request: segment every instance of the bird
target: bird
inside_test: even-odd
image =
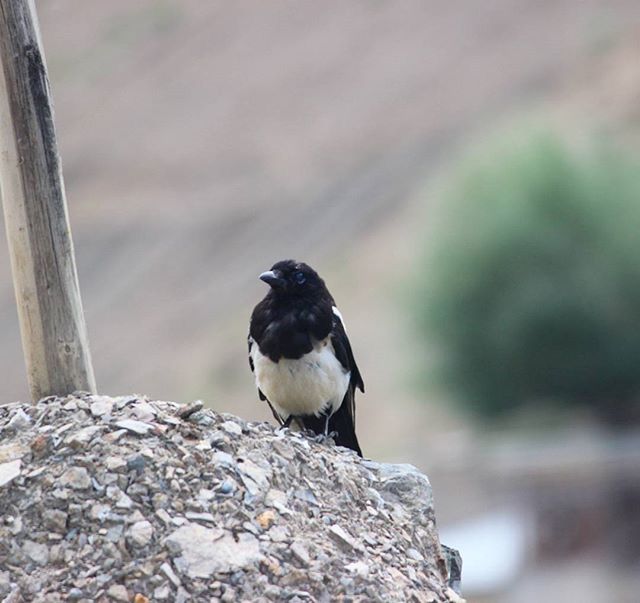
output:
[[[305,263],[289,259],[277,262],[268,270],[259,275],[260,280],[270,285],[267,294],[255,307],[251,315],[248,339],[249,366],[254,375],[259,399],[267,402],[276,420],[283,427],[289,427],[293,421],[300,428],[312,431],[321,439],[332,437],[337,445],[349,448],[362,457],[362,453],[355,431],[355,388],[364,393],[364,383],[353,354],[342,316],[324,282],[315,270]]]

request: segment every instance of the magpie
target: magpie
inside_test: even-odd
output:
[[[254,376],[260,400],[266,401],[279,424],[288,428],[293,420],[300,427],[325,437],[332,434],[337,444],[351,449],[363,456],[355,432],[355,388],[364,392],[364,384],[353,355],[342,317],[322,278],[309,265],[291,260],[282,260],[258,277],[271,287],[264,299],[257,304],[252,313],[248,338],[249,364]]]

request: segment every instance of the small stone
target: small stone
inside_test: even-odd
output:
[[[424,559],[423,555],[422,555],[414,548],[411,547],[406,550],[406,555],[410,558],[416,561],[423,561]]]
[[[67,600],[72,601],[77,601],[81,599],[85,596],[83,591],[81,589],[77,588],[71,588],[67,594]]]
[[[345,565],[345,569],[350,572],[354,573],[363,578],[369,575],[369,568],[368,564],[362,561],[357,561]]]
[[[156,411],[152,405],[145,401],[143,401],[134,405],[131,410],[132,415],[136,417],[136,419],[146,422],[150,422],[154,420],[156,416]]]
[[[138,521],[131,526],[127,531],[126,537],[127,541],[131,546],[139,548],[146,546],[151,542],[154,530],[152,524],[146,520]]]
[[[204,513],[192,512],[186,512],[185,517],[189,520],[200,521],[210,523],[217,523],[216,518],[210,513],[202,512]]]
[[[170,587],[166,584],[155,588],[153,592],[153,600],[163,601],[169,599],[171,592]]]
[[[169,564],[170,563],[164,562],[160,567],[160,569],[175,587],[181,587],[181,582]]]
[[[256,517],[257,521],[260,526],[263,530],[268,530],[272,526],[276,519],[276,513],[270,509],[263,512]]]
[[[290,550],[294,558],[295,558],[305,567],[309,566],[310,562],[310,558],[308,552],[306,548],[302,543],[298,541],[294,541],[291,546]]]
[[[90,510],[89,515],[91,519],[103,522],[107,518],[112,508],[108,505],[98,503],[93,505]]]
[[[118,421],[115,425],[118,427],[137,434],[140,435],[145,435],[153,430],[154,426],[148,423],[136,420],[130,419],[123,419],[125,420]]]
[[[73,467],[64,472],[60,479],[60,484],[64,486],[68,486],[74,489],[80,490],[89,488],[91,485],[91,479],[85,467]]]
[[[39,565],[44,566],[48,561],[48,548],[46,545],[29,540],[26,540],[22,547],[23,552],[30,560]]]
[[[133,508],[134,503],[132,499],[124,492],[120,492],[120,495],[118,499],[115,504],[116,508],[123,509],[127,510]]]
[[[51,435],[46,435],[40,434],[34,438],[31,442],[30,447],[33,453],[36,458],[42,458],[46,456],[50,453],[54,446],[53,439]]]
[[[116,456],[109,456],[104,461],[105,465],[109,471],[114,471],[116,472],[126,467],[127,463],[122,457]]]
[[[234,488],[233,483],[228,480],[226,480],[221,483],[220,488],[220,492],[223,494],[229,494],[233,492]]]
[[[251,534],[241,533],[237,535],[237,539],[220,529],[207,528],[197,524],[188,524],[179,528],[168,537],[166,541],[171,550],[179,550],[188,575],[192,578],[207,578],[218,572],[232,572],[249,566],[260,561],[263,557],[259,548],[259,541]]]
[[[140,474],[144,469],[147,462],[144,456],[140,454],[136,454],[128,458],[126,463],[128,471],[136,471]]]
[[[149,598],[144,595],[140,593],[136,593],[134,597],[133,603],[149,603]]]
[[[197,400],[192,402],[187,405],[182,407],[178,410],[177,414],[181,419],[185,420],[193,414],[199,411],[203,408],[204,404],[201,400]]]
[[[237,436],[242,434],[242,429],[240,425],[234,421],[226,421],[221,424],[221,429],[228,433],[232,435],[236,435]]]
[[[48,529],[62,533],[66,532],[67,518],[67,514],[62,511],[53,509],[44,510],[43,516],[44,524]]]
[[[100,398],[92,403],[91,403],[90,407],[90,411],[93,417],[101,417],[104,415],[110,415],[113,410],[113,400],[109,398],[103,397],[105,398]]]
[[[21,459],[17,459],[12,461],[0,464],[0,487],[7,485],[20,475],[21,469]]]
[[[32,421],[30,417],[22,409],[18,409],[14,414],[8,423],[7,428],[14,431],[22,431],[26,429],[31,425]]]
[[[332,525],[329,529],[330,536],[339,544],[351,549],[355,548],[356,544],[354,540],[344,529],[337,525]]]
[[[107,594],[112,600],[125,602],[125,603],[129,601],[129,593],[124,585],[111,585],[107,591]]]
[[[65,441],[71,446],[77,448],[85,446],[95,438],[96,434],[102,431],[104,427],[98,426],[89,426],[78,431],[68,436]]]

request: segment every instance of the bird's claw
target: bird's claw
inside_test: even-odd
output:
[[[321,444],[325,444],[329,442],[335,443],[335,440],[338,434],[334,431],[327,434],[318,434],[311,437],[316,442]]]

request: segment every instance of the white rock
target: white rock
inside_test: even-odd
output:
[[[21,467],[21,459],[17,459],[12,461],[0,464],[0,487],[4,486],[10,483],[14,479],[20,475]]]
[[[125,586],[121,585],[111,585],[107,591],[107,595],[112,599],[116,601],[129,602],[129,594]]]
[[[223,430],[232,435],[242,435],[242,430],[241,426],[237,423],[233,421],[225,421],[220,426]]]
[[[181,551],[181,563],[185,564],[188,575],[192,578],[207,578],[218,572],[231,572],[247,567],[264,559],[259,549],[259,542],[252,534],[240,533],[237,542],[232,535],[220,529],[214,529],[190,523],[174,531],[167,539],[167,544],[171,549]]]
[[[117,428],[118,427],[140,435],[145,435],[153,429],[153,425],[148,423],[136,420],[130,419],[125,419],[120,421],[116,423]]]
[[[29,427],[32,421],[30,417],[22,409],[18,409],[12,417],[8,424],[7,423],[7,428],[17,431],[23,430]]]
[[[344,529],[337,525],[332,525],[329,529],[330,534],[334,539],[337,542],[350,548],[355,548],[356,544],[354,540]]]
[[[99,398],[90,405],[90,411],[93,417],[99,417],[105,415],[110,415],[113,410],[113,400],[108,398]]]
[[[149,544],[153,536],[154,529],[150,522],[146,520],[135,522],[127,531],[126,538],[131,545],[135,547],[143,547]]]

